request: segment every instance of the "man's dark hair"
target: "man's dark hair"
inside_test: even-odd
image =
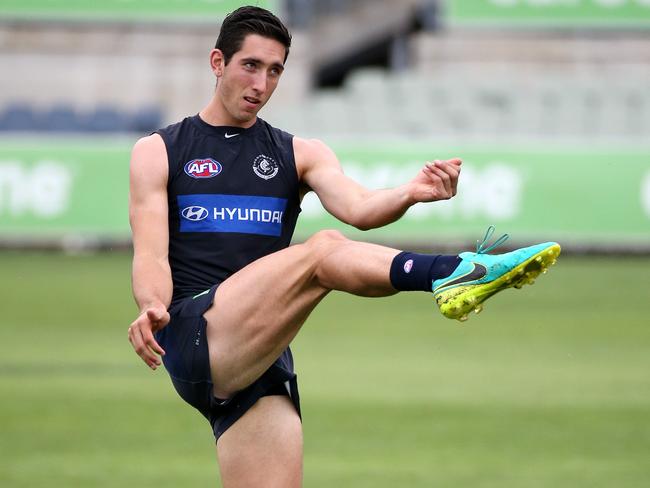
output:
[[[285,46],[285,63],[288,56],[291,43],[291,35],[281,20],[268,10],[254,6],[243,6],[232,12],[224,19],[215,47],[223,52],[225,64],[228,64],[233,55],[240,50],[247,34],[255,34],[276,40]]]

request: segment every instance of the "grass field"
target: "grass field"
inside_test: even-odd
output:
[[[332,293],[307,323],[294,345],[304,410],[306,487],[435,487],[510,488],[647,487],[650,479],[650,346],[650,259],[561,258],[556,267],[533,287],[507,292],[489,301],[484,312],[463,325],[440,318],[430,297],[414,293],[375,301]],[[129,290],[129,257],[123,254],[88,256],[24,254],[0,252],[0,487],[186,487],[219,486],[211,433],[206,422],[178,399],[163,370],[153,373],[132,353],[125,332],[135,313]]]

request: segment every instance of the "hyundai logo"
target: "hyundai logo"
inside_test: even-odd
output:
[[[208,211],[206,208],[198,206],[192,206],[182,209],[181,215],[186,219],[192,221],[200,221],[205,219],[208,215]]]

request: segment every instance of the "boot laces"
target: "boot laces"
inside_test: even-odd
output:
[[[476,253],[479,254],[486,254],[490,251],[495,249],[506,241],[510,237],[507,233],[503,235],[497,239],[492,244],[488,245],[488,242],[495,230],[495,226],[491,225],[488,228],[482,241],[477,240]]]

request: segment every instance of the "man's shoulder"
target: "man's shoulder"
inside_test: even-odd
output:
[[[144,167],[148,171],[160,171],[164,173],[167,167],[167,154],[165,142],[159,134],[154,133],[147,136],[140,138],[134,145],[131,156],[131,168],[135,170],[137,168],[143,169]]]
[[[146,152],[158,150],[162,147],[164,148],[164,143],[163,139],[159,133],[155,132],[153,133],[142,137],[138,139],[135,143],[133,147],[133,152],[136,153]]]
[[[339,164],[335,154],[329,146],[321,140],[317,139],[310,139],[294,137],[293,145],[296,167],[301,180],[305,178],[311,171],[334,164],[335,165]]]
[[[295,136],[293,140],[294,151],[297,157],[305,158],[309,160],[315,160],[334,153],[326,143],[319,139],[311,138],[304,138]]]

